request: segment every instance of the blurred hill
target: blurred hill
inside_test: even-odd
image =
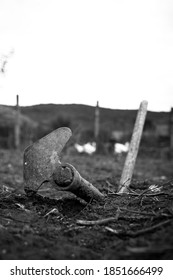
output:
[[[78,135],[77,140],[83,142],[93,139],[94,131],[94,125],[95,107],[86,105],[76,104],[60,105],[62,104],[41,104],[39,105],[29,106],[25,107],[21,107],[21,113],[27,116],[33,120],[38,122],[43,131],[40,136],[42,136],[48,132],[60,126],[69,126],[72,130],[74,134]],[[112,131],[123,131],[129,138],[132,132],[134,124],[136,118],[137,110],[127,110],[109,109],[100,107],[100,128],[103,141],[107,141],[111,136]],[[152,135],[153,131],[158,127],[162,128],[169,125],[169,112],[154,112],[148,111],[144,129],[148,131]],[[83,135],[83,138],[80,136]]]
[[[25,107],[21,107],[21,111],[24,115],[28,116],[35,121],[43,124],[50,123],[60,116],[64,116],[65,118],[70,119],[74,127],[79,126],[77,125],[82,125],[82,127],[93,127],[95,107],[86,105],[74,104],[65,105],[53,104],[41,104],[37,105]],[[125,110],[109,109],[100,107],[100,116],[101,126],[106,127],[112,130],[116,129],[120,129],[131,130],[133,127],[137,112],[137,110]],[[157,125],[158,124],[163,124],[168,123],[169,119],[169,112],[152,112],[148,111],[147,116],[147,120],[152,123]]]

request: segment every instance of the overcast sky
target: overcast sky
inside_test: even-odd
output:
[[[0,52],[1,66],[4,58],[8,57],[8,63],[4,66],[5,73],[0,73],[0,104],[14,105],[16,93],[20,95],[20,102],[21,106],[44,103],[53,103],[57,104],[78,103],[94,105],[98,99],[101,107],[117,109],[137,109],[141,100],[148,100],[149,104],[148,109],[155,111],[169,111],[173,103],[173,0],[66,0],[0,0]]]

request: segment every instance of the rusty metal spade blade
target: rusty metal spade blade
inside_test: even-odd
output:
[[[71,130],[65,126],[61,128],[57,129],[52,132],[39,140],[32,145],[26,148],[24,152],[24,163],[23,170],[24,174],[25,191],[28,195],[31,194],[31,195],[37,192],[40,186],[44,181],[48,180],[56,168],[60,164],[60,156],[61,152],[66,144],[70,138],[72,134]]]

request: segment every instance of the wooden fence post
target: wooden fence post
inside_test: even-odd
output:
[[[173,156],[173,108],[171,108],[170,115],[170,154],[172,158]]]
[[[100,143],[99,139],[100,123],[100,112],[99,107],[99,103],[98,100],[95,108],[95,115],[94,130],[94,136],[96,144],[96,152],[100,151],[99,150]]]
[[[97,100],[97,104],[95,108],[95,121],[94,134],[96,141],[98,140],[99,136],[100,122],[100,116],[99,107],[99,103]]]
[[[125,162],[120,181],[118,192],[121,193],[127,192],[127,190],[130,184],[132,177],[135,164],[139,148],[139,146],[142,135],[143,128],[146,116],[147,110],[148,101],[143,101],[142,103],[141,101],[140,107],[137,114],[136,121],[134,127],[132,136],[130,144],[129,149]]]
[[[15,148],[18,149],[19,149],[20,145],[20,112],[19,99],[19,95],[17,95],[16,98],[16,116],[14,130],[14,140]]]

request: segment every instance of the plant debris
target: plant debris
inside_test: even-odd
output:
[[[168,159],[163,160],[143,157],[138,158],[133,178],[126,194],[117,195],[117,190],[123,164],[123,160],[118,162],[112,157],[102,155],[90,156],[63,155],[62,161],[72,163],[86,180],[90,181],[105,197],[103,204],[94,201],[84,202],[68,192],[61,192],[49,187],[48,183],[43,184],[35,196],[26,196],[22,179],[22,153],[18,152],[1,150],[0,183],[0,259],[7,259],[115,259],[173,259],[173,198],[172,175],[172,161]],[[156,186],[155,191],[149,186]]]

